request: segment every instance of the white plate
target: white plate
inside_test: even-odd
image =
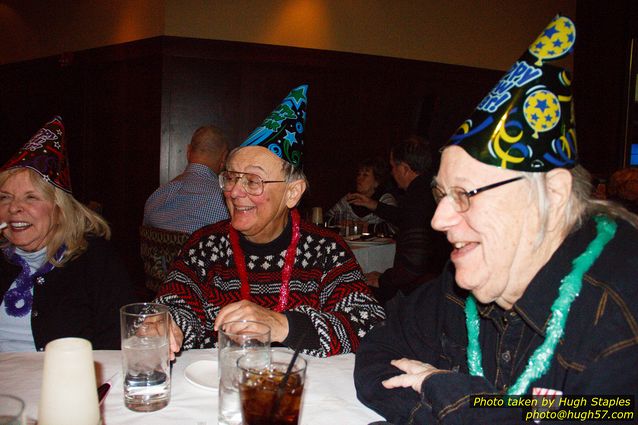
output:
[[[213,390],[217,390],[219,382],[218,373],[218,362],[211,360],[201,360],[188,365],[184,371],[184,375],[187,381],[196,386],[204,389]]]
[[[381,245],[390,243],[394,240],[391,238],[371,238],[373,239],[359,240],[346,240],[347,244],[351,245],[352,246],[366,246]]]

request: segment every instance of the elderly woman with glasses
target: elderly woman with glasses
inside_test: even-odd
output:
[[[411,294],[397,309],[388,311],[388,320],[368,334],[356,356],[355,381],[359,399],[394,424],[415,423],[512,424],[556,417],[541,409],[523,409],[519,406],[549,406],[560,395],[569,402],[569,396],[598,395],[598,406],[623,399],[624,405],[638,393],[638,286],[636,280],[638,257],[630,254],[638,249],[638,218],[617,204],[593,199],[589,174],[578,164],[568,73],[535,59],[546,59],[542,46],[556,46],[574,37],[573,22],[559,15],[486,98],[446,145],[432,189],[438,205],[431,223],[434,229],[445,233],[453,248],[448,265],[439,277]],[[580,416],[562,416],[575,422]],[[612,401],[602,394],[614,394]],[[497,404],[506,408],[486,408]]]
[[[374,299],[366,285],[360,268],[345,242],[336,234],[300,220],[296,207],[308,184],[300,167],[306,85],[293,90],[283,102],[241,146],[230,153],[219,181],[232,219],[202,228],[194,233],[174,262],[157,300],[170,308],[174,322],[171,351],[213,346],[219,329],[227,330],[223,323],[244,320],[264,322],[271,327],[271,342],[302,349],[306,354],[325,356],[356,351],[359,340],[378,321],[384,318],[384,312]]]

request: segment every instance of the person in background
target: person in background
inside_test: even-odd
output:
[[[356,193],[349,193],[344,196],[327,212],[326,216],[331,222],[340,219],[358,221],[362,221],[368,223],[368,231],[372,233],[378,224],[385,223],[385,221],[376,215],[375,212],[363,205],[355,205],[350,203],[359,199],[359,195],[364,196],[374,201],[394,206],[396,206],[397,202],[393,195],[386,191],[386,181],[389,173],[388,172],[387,162],[379,158],[369,158],[360,162],[357,167],[356,188]],[[390,234],[390,227],[386,233]]]
[[[638,257],[630,254],[638,250],[638,218],[616,204],[593,199],[589,173],[578,163],[569,73],[543,62],[570,51],[575,35],[574,23],[566,17],[557,16],[457,131],[442,152],[441,164],[433,183],[433,194],[438,204],[431,226],[445,234],[452,247],[451,262],[437,279],[413,292],[397,310],[388,310],[388,320],[368,333],[357,353],[354,376],[359,399],[394,424],[501,424],[530,423],[541,416],[524,418],[521,407],[487,408],[471,404],[488,395],[504,396],[504,403],[520,395],[546,397],[545,402],[568,396],[598,395],[606,402],[605,394],[627,398],[638,393],[638,313],[636,276]]]
[[[174,231],[184,232],[189,234],[203,226],[227,219],[229,216],[219,184],[218,175],[223,166],[228,150],[228,139],[218,127],[211,125],[197,128],[187,149],[187,156],[188,164],[183,173],[171,181],[158,188],[147,200],[144,209],[144,225]]]
[[[80,337],[90,340],[94,349],[120,349],[119,310],[121,306],[135,301],[133,287],[125,268],[109,243],[110,228],[103,218],[76,200],[72,195],[62,120],[57,116],[36,133],[19,152],[0,169],[0,222],[7,224],[0,240],[2,251],[0,263],[0,351],[42,351],[49,341],[63,337]]]
[[[271,326],[271,342],[302,349],[304,353],[317,356],[326,356],[357,351],[360,338],[385,316],[382,308],[377,304],[365,283],[360,267],[343,239],[331,231],[301,220],[296,207],[308,184],[301,168],[307,86],[303,85],[292,90],[284,100],[248,138],[241,146],[230,153],[219,181],[232,219],[204,227],[193,233],[174,262],[155,301],[168,306],[174,321],[170,350],[211,347],[217,339],[217,332],[226,322],[242,320],[260,321]]]
[[[355,205],[365,206],[383,219],[397,226],[396,251],[393,267],[383,273],[371,272],[366,275],[368,285],[372,287],[375,297],[384,305],[399,292],[406,296],[414,289],[439,273],[443,265],[441,253],[446,249],[438,249],[440,237],[428,226],[436,207],[431,196],[430,182],[432,175],[432,156],[429,142],[419,136],[412,136],[392,146],[390,155],[391,173],[398,187],[406,192],[399,199],[399,206],[394,206],[382,203],[363,195],[354,195],[350,202]]]
[[[633,213],[638,213],[638,168],[623,168],[623,169],[615,171],[610,177],[607,187],[607,199],[617,202]]]

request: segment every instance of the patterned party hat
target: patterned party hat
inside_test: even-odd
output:
[[[263,146],[278,156],[296,167],[300,167],[302,163],[302,156],[307,103],[307,93],[308,85],[302,85],[291,90],[281,103],[248,137],[240,146]]]
[[[0,168],[0,172],[15,168],[28,168],[32,169],[40,174],[44,180],[65,191],[71,194],[71,186],[67,155],[66,151],[65,134],[64,126],[60,117],[54,117],[51,121],[47,122],[41,129],[37,131],[29,141],[6,163]]]
[[[522,56],[479,104],[470,118],[463,123],[449,141],[448,145],[457,145],[463,148],[474,158],[486,164],[519,171],[545,172],[555,168],[573,168],[577,163],[576,138],[571,89],[571,78],[568,71],[544,63],[565,56],[572,51],[575,40],[575,24],[568,18],[557,15]]]

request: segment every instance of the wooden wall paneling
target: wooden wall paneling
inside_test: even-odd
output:
[[[87,183],[87,198],[102,203],[104,216],[112,226],[113,232],[112,239],[137,282],[142,280],[141,263],[139,252],[138,228],[142,221],[144,203],[149,193],[157,187],[160,143],[161,73],[161,57],[154,55],[113,61],[90,63],[85,70],[86,85],[85,100],[87,130],[86,139],[87,144],[85,176]]]
[[[182,172],[186,164],[186,149],[195,130],[201,126],[211,124],[218,126],[227,134],[233,146],[238,144],[238,121],[239,97],[241,81],[241,66],[234,62],[220,61],[208,58],[196,58],[176,56],[165,56],[163,69],[162,124],[162,154],[160,168],[160,182],[164,183]]]

